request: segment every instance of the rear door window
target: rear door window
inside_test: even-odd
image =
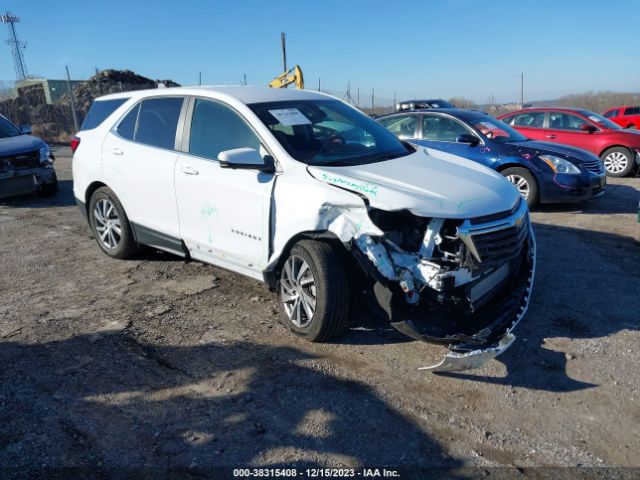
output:
[[[118,98],[120,99],[104,100],[100,100],[94,101],[88,112],[86,117],[82,124],[80,131],[90,130],[97,127],[118,108],[128,100],[128,98]]]
[[[417,116],[415,115],[402,115],[380,120],[380,123],[386,128],[400,138],[416,138]]]
[[[515,115],[512,125],[517,127],[536,128],[543,128],[544,124],[545,112],[528,112],[526,113],[522,113]]]
[[[625,109],[624,114],[626,116],[632,115],[636,115],[640,114],[640,107],[631,107]]]
[[[168,97],[166,98],[158,98],[143,100],[140,105],[140,109],[138,115],[137,126],[135,130],[134,141],[155,147],[166,149],[175,149],[176,131],[184,98]]]

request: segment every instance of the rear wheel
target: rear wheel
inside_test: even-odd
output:
[[[90,224],[96,240],[100,248],[108,255],[114,258],[124,259],[132,256],[138,250],[126,213],[114,192],[107,187],[101,187],[94,192],[91,198],[89,206],[89,214]]]
[[[633,168],[633,157],[631,153],[627,148],[621,147],[613,147],[602,153],[601,157],[607,175],[613,177],[623,177],[630,173]]]
[[[349,287],[341,253],[338,248],[327,242],[304,240],[296,244],[291,250],[283,266],[278,284],[278,295],[281,312],[281,321],[294,332],[313,342],[322,342],[337,336],[342,332],[349,315]]]
[[[525,168],[519,167],[512,167],[499,172],[504,176],[514,185],[520,194],[526,201],[530,209],[538,203],[539,192],[537,183],[530,171]]]

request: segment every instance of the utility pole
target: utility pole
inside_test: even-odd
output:
[[[394,112],[398,110],[397,109],[396,93],[394,90],[393,99],[393,110]]]
[[[244,74],[243,75],[243,85],[246,86],[247,84],[247,77],[246,73]]]
[[[373,87],[372,88],[371,102],[372,110],[372,114],[375,114],[375,106],[374,97],[375,91]]]
[[[19,41],[16,33],[15,24],[19,22],[20,18],[8,12],[4,12],[6,13],[0,16],[0,22],[7,24],[9,31],[9,38],[6,42],[11,48],[14,61],[14,65],[17,81],[21,81],[27,77],[27,70],[23,51],[27,43]]]
[[[282,32],[281,35],[282,59],[283,57],[283,72],[287,72],[287,68],[286,49],[286,36],[284,32]]]
[[[522,71],[521,76],[521,88],[520,103],[520,107],[521,109],[524,103],[524,74]]]
[[[198,84],[199,86],[202,85],[202,73],[203,72],[199,71]]]
[[[357,100],[356,104],[359,109],[360,94],[359,96],[359,86],[357,89]]]
[[[67,83],[68,89],[70,96],[70,101],[75,132],[79,132],[79,124],[76,111],[75,104],[75,100],[73,91],[71,87],[71,83],[69,71],[68,66],[65,66],[67,79]]]
[[[321,90],[321,80],[319,76],[318,81],[318,92],[322,91]]]

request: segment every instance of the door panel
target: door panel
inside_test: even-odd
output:
[[[174,191],[174,170],[178,155],[175,151],[163,150],[124,140],[110,131],[103,145],[103,172],[106,184],[112,188],[120,200],[131,222],[174,237],[178,237],[178,215]]]
[[[576,115],[569,114],[564,112],[549,112],[549,126],[545,140],[556,142],[581,148],[596,153],[594,137],[595,134],[580,130],[580,126],[585,124],[591,125],[589,122]]]
[[[185,105],[183,97],[146,98],[129,111],[112,131],[107,134],[102,150],[103,172],[107,183],[119,197],[131,222],[145,227],[149,230],[177,238],[179,231],[178,213],[175,199],[174,178],[175,164],[178,157],[175,147],[178,125]]]
[[[255,170],[234,169],[221,167],[217,159],[220,152],[237,148],[255,148],[264,155],[268,153],[261,145],[260,139],[248,123],[237,112],[227,105],[217,101],[201,99],[192,99],[187,116],[184,144],[189,153],[180,154],[175,169],[175,188],[180,220],[180,235],[194,258],[233,269],[262,280],[261,272],[267,265],[269,252],[271,195],[275,176]]]
[[[274,175],[248,170],[236,170],[228,168],[221,168],[219,162],[195,157],[185,154],[180,156],[176,165],[175,187],[180,219],[180,234],[194,258],[223,266],[229,264],[241,269],[248,269],[244,273],[261,278],[259,274],[266,266],[268,258],[270,201]]]

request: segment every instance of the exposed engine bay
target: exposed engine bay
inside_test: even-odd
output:
[[[410,337],[423,341],[446,345],[451,351],[440,364],[425,368],[435,371],[451,371],[477,367],[506,350],[515,338],[511,332],[527,310],[535,269],[535,243],[525,202],[520,201],[512,210],[485,217],[464,220],[420,217],[405,210],[392,212],[369,208],[369,218],[383,235],[360,234],[354,236],[349,249],[374,282],[372,290],[378,304],[393,326]]]

